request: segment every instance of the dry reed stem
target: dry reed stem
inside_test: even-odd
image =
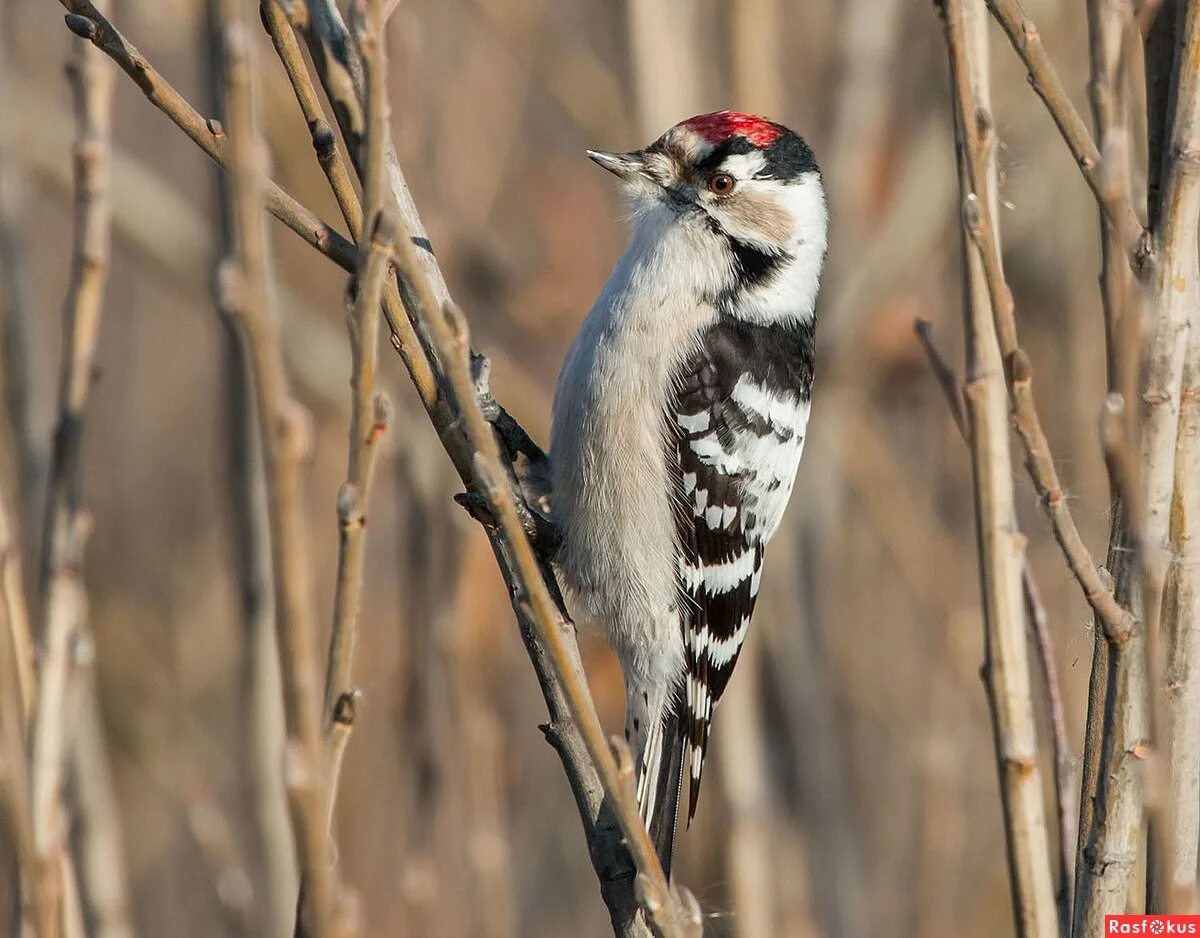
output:
[[[228,182],[236,235],[237,255],[225,260],[220,274],[228,308],[240,314],[254,379],[255,399],[264,461],[273,566],[277,630],[287,727],[291,738],[289,766],[298,861],[306,882],[305,903],[298,917],[316,938],[330,936],[337,892],[326,849],[324,818],[325,767],[320,715],[319,683],[307,538],[300,487],[300,467],[308,446],[306,417],[290,396],[270,293],[266,232],[262,217],[266,176],[264,146],[258,134],[254,97],[253,46],[241,17],[239,0],[226,0],[224,7],[225,37],[225,96],[231,131]]]
[[[71,737],[70,744],[71,790],[75,796],[73,806],[78,815],[78,827],[73,837],[78,843],[78,872],[82,904],[90,935],[96,938],[132,938],[134,932],[131,919],[120,812],[113,783],[102,716],[98,706],[95,669],[95,652],[88,637],[81,632],[74,644],[75,669],[72,675]]]
[[[1077,835],[1076,816],[1073,800],[1075,775],[1056,661],[1046,613],[1032,569],[1027,558],[1022,570],[1022,586],[1028,620],[1044,683],[1054,759],[1054,781],[1059,848],[1059,873],[1057,889],[1061,933],[1069,934]],[[969,446],[970,426],[961,378],[936,346],[929,321],[918,319],[913,326],[949,407],[954,422]]]
[[[59,411],[55,427],[47,490],[38,581],[43,622],[39,631],[43,655],[37,676],[36,703],[30,728],[29,755],[31,822],[36,869],[32,887],[39,931],[44,935],[75,927],[76,872],[69,852],[65,778],[71,745],[67,722],[67,698],[73,670],[72,656],[75,643],[86,628],[81,566],[90,520],[81,510],[82,448],[87,407],[94,376],[99,327],[108,275],[111,216],[110,172],[112,95],[115,77],[110,63],[86,42],[77,42],[69,69],[75,106],[74,201],[75,228],[70,281],[64,305],[63,347],[59,377]],[[81,779],[83,784],[99,780],[94,776]]]
[[[3,618],[3,628],[13,656],[13,682],[19,708],[21,733],[23,738],[28,729],[29,718],[33,711],[36,688],[36,651],[32,636],[24,588],[21,557],[16,530],[7,506],[5,493],[0,490],[0,614]]]
[[[1096,642],[1090,679],[1072,934],[1088,934],[1103,928],[1104,914],[1126,910],[1141,842],[1143,793],[1141,760],[1148,754],[1149,725],[1144,624],[1137,621],[1127,640],[1118,642],[1104,629],[1105,643]],[[1129,203],[1130,167],[1127,103],[1116,74],[1120,57],[1120,33],[1105,26],[1110,6],[1088,3],[1091,81],[1088,87],[1102,155],[1102,251],[1101,292],[1105,326],[1109,393],[1100,428],[1115,508],[1109,546],[1109,569],[1118,600],[1130,610],[1137,609],[1140,592],[1132,576],[1141,513],[1130,447],[1134,431],[1132,414],[1124,403],[1132,397],[1136,336],[1125,335],[1134,318],[1128,301],[1133,279],[1123,261],[1122,215],[1108,207]]]
[[[1154,241],[1156,267],[1153,290],[1156,317],[1150,339],[1142,443],[1144,510],[1143,576],[1152,699],[1155,782],[1147,802],[1160,839],[1153,879],[1159,893],[1153,910],[1193,913],[1197,899],[1196,853],[1200,843],[1200,702],[1195,686],[1200,678],[1186,670],[1164,668],[1164,660],[1171,651],[1182,652],[1199,640],[1200,612],[1189,599],[1196,574],[1181,559],[1189,554],[1186,509],[1197,497],[1194,402],[1185,375],[1197,375],[1200,346],[1194,336],[1200,325],[1200,270],[1198,264],[1197,220],[1200,216],[1200,10],[1188,2],[1178,46],[1171,132]],[[1177,601],[1160,610],[1159,605],[1170,561],[1178,565]]]
[[[25,601],[20,577],[10,578],[6,569],[0,569],[0,650],[0,813],[17,866],[14,881],[13,928],[17,934],[25,936],[38,920],[33,913],[31,887],[36,881],[36,865],[32,827],[26,742],[32,710],[34,650],[27,625],[14,627],[11,620],[14,606],[23,614]],[[0,490],[0,562],[6,565],[19,558],[14,528],[11,521],[4,492]],[[23,667],[29,672],[24,678],[19,674]],[[52,938],[39,930],[38,938]]]
[[[960,144],[959,175],[963,200],[967,287],[968,382],[965,391],[970,419],[986,641],[985,682],[992,713],[1005,823],[1014,917],[1021,938],[1050,938],[1058,933],[1028,668],[1021,579],[1025,540],[1017,530],[1009,456],[1005,380],[1002,354],[1017,345],[996,244],[997,234],[991,209],[995,201],[995,168],[988,116],[989,102],[985,11],[981,0],[947,0],[942,7]]]
[[[72,666],[72,645],[83,615],[85,601],[79,565],[88,531],[87,517],[77,513],[71,536],[61,545],[56,568],[50,578],[45,602],[47,610],[41,637],[41,664],[38,675],[37,699],[30,731],[29,754],[30,815],[35,865],[34,879],[31,885],[38,935],[57,936],[69,923],[68,897],[74,892],[74,874],[67,847],[68,820],[63,795],[68,745],[66,721],[66,704]]]
[[[328,751],[329,781],[326,797],[327,831],[331,831],[343,758],[356,707],[343,704],[354,699],[353,665],[358,639],[365,552],[366,514],[379,442],[389,422],[390,404],[375,391],[379,338],[380,308],[395,232],[385,199],[384,157],[386,141],[390,138],[383,8],[379,0],[370,0],[359,41],[368,78],[367,176],[364,187],[369,231],[360,241],[359,273],[354,285],[355,299],[350,324],[350,342],[352,354],[350,437],[347,476],[338,497],[337,509],[340,534],[334,613],[324,695],[324,717]]]

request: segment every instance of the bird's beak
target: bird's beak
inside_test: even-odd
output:
[[[587,155],[592,161],[622,179],[627,181],[640,177],[646,177],[646,164],[644,156],[641,152],[615,153],[600,151],[588,150]]]

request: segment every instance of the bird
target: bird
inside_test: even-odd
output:
[[[822,174],[806,140],[782,124],[754,115],[724,109],[683,120],[648,146],[631,152],[586,151],[591,160],[618,177],[631,206],[631,238],[566,355],[554,394],[548,466],[552,521],[559,534],[553,562],[576,611],[602,624],[620,662],[626,690],[625,736],[635,760],[637,802],[665,872],[669,877],[684,779],[688,779],[688,824],[695,814],[715,706],[727,687],[749,626],[761,581],[765,548],[777,530],[791,494],[808,424],[814,371],[816,302],[827,247],[828,213]]]

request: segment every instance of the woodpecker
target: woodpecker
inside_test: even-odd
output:
[[[744,113],[721,111],[685,119],[642,150],[622,153],[588,151],[588,157],[620,179],[632,205],[632,238],[570,348],[558,380],[553,408],[549,464],[553,519],[561,537],[555,561],[577,611],[603,624],[622,666],[627,698],[625,734],[636,760],[638,804],[669,876],[683,778],[688,778],[688,822],[695,814],[714,707],[725,691],[747,632],[762,578],[764,549],[778,527],[792,490],[806,432],[813,382],[816,298],[826,251],[828,216],[822,178],[809,145],[780,123]]]

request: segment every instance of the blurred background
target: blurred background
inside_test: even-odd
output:
[[[829,189],[833,230],[819,313],[819,363],[813,422],[788,522],[771,548],[757,622],[718,721],[698,821],[683,835],[677,876],[698,896],[713,936],[1009,935],[1012,931],[990,722],[981,685],[982,635],[968,457],[911,329],[915,316],[930,319],[949,358],[961,361],[958,217],[943,41],[930,3],[869,0],[403,0],[389,25],[393,124],[403,164],[449,282],[494,370],[497,396],[544,443],[553,383],[566,348],[625,243],[624,207],[611,178],[582,157],[584,148],[633,149],[693,113],[727,106],[767,114],[800,131],[815,148]],[[254,794],[273,767],[256,758],[245,675],[256,630],[243,621],[231,505],[224,333],[208,289],[218,241],[214,168],[122,75],[116,84],[113,260],[86,441],[84,499],[95,521],[85,565],[103,720],[114,768],[137,934],[176,937],[257,934],[287,900],[263,888],[262,869],[288,851],[262,839]],[[337,824],[340,861],[371,936],[602,936],[610,932],[565,778],[537,728],[546,715],[485,536],[450,500],[456,481],[394,355],[384,350],[384,382],[398,408],[372,501],[363,628],[357,671],[364,697],[347,758]],[[71,40],[57,3],[0,0],[0,299],[5,317],[3,485],[19,516],[27,571],[37,553],[71,239],[71,106],[63,69]],[[992,32],[1007,266],[1053,446],[1089,547],[1102,554],[1109,516],[1095,421],[1105,389],[1094,210],[1083,184],[1003,37]],[[334,501],[345,472],[349,362],[344,323],[345,275],[272,223],[288,364],[296,393],[315,417],[316,445],[306,481],[320,622],[330,622],[337,542]],[[1020,507],[1050,619],[1073,751],[1079,748],[1092,639],[1089,615],[1048,536],[1025,473],[1016,474]],[[203,113],[212,113],[207,16],[201,0],[120,0],[112,19]],[[339,219],[281,66],[260,34],[265,121],[277,180],[328,220]],[[1029,0],[1025,6],[1085,114],[1086,51],[1076,2]],[[622,726],[623,693],[615,661],[598,636],[580,638],[593,690],[606,727]],[[30,451],[12,444],[27,429]]]

